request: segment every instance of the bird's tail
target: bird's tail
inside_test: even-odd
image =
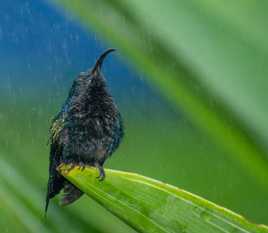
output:
[[[49,195],[48,197],[48,193],[46,197],[45,210],[45,217],[47,213],[50,200]]]
[[[83,195],[83,192],[79,189],[76,187],[71,183],[67,181],[65,181],[63,191],[63,195],[60,201],[60,203],[63,207],[64,206],[68,205],[72,203],[78,199]]]
[[[45,217],[47,213],[50,200],[51,199],[55,196],[60,193],[61,189],[63,189],[63,195],[60,200],[60,204],[63,206],[65,206],[72,203],[78,199],[83,195],[83,192],[77,188],[72,184],[61,176],[57,175],[57,176],[50,180],[49,179],[48,185],[48,189],[46,198],[45,209]]]
[[[56,173],[49,177],[47,188],[47,191],[45,207],[45,216],[46,214],[47,213],[50,200],[51,199],[57,195],[60,192],[64,185],[64,178],[57,173]],[[56,170],[55,172],[57,172]]]
[[[110,48],[111,49],[107,49],[104,53],[103,52],[97,60],[91,72],[93,74],[100,71],[104,60],[108,54],[114,51],[116,51],[116,49]]]

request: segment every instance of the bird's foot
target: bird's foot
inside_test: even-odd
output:
[[[99,176],[97,176],[97,179],[99,179],[99,181],[103,181],[105,178],[105,172],[103,167],[99,164],[95,164],[95,165],[97,168],[99,172]]]
[[[69,164],[65,163],[62,163],[58,168],[58,170],[62,172],[63,174],[67,174],[77,165],[74,163],[67,163]]]
[[[78,169],[82,171],[85,169],[86,165],[85,163],[81,162],[79,162],[78,165]]]
[[[100,180],[98,181],[103,181],[105,178],[105,173],[103,168],[101,167],[99,170],[99,176],[97,178]]]

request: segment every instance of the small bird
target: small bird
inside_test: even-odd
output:
[[[49,175],[45,209],[45,213],[47,212],[49,201],[63,190],[63,194],[61,201],[61,205],[67,205],[75,201],[84,193],[59,174],[57,167],[62,163],[71,165],[71,167],[77,165],[83,168],[87,165],[94,166],[99,169],[99,174],[98,178],[102,181],[105,177],[105,173],[103,167],[105,161],[118,147],[123,136],[123,125],[121,115],[112,97],[107,90],[105,78],[101,73],[101,68],[104,60],[107,55],[116,49],[108,49],[98,58],[93,68],[87,72],[83,72],[74,80],[68,96],[60,112],[55,117],[50,128],[50,140]]]

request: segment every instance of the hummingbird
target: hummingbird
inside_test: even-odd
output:
[[[101,182],[105,177],[105,173],[103,166],[107,158],[109,158],[118,147],[124,134],[122,118],[117,106],[114,101],[107,88],[105,77],[101,72],[102,65],[107,55],[116,49],[108,49],[98,58],[93,68],[86,72],[80,73],[74,80],[66,100],[58,114],[53,118],[49,133],[50,154],[49,159],[49,173],[45,209],[46,214],[50,200],[62,191],[63,193],[60,203],[63,205],[71,204],[82,196],[83,192],[76,187],[66,179],[57,171],[57,167],[63,163],[73,166],[77,165],[83,168],[86,166],[93,166],[97,168],[99,172],[98,178]]]

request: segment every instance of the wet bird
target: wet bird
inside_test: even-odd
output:
[[[87,165],[94,166],[99,169],[99,179],[102,180],[106,177],[103,167],[105,161],[118,147],[123,136],[123,128],[121,115],[112,97],[107,90],[105,79],[101,72],[101,67],[106,56],[111,52],[115,51],[115,49],[107,49],[97,60],[93,68],[87,72],[80,73],[73,83],[68,96],[60,112],[55,117],[50,128],[50,143],[49,174],[45,210],[47,212],[50,199],[54,197],[63,190],[63,195],[61,199],[61,204],[66,205],[71,203],[78,199],[84,193],[68,181],[58,173],[57,168],[61,163],[68,164],[72,166],[77,165],[83,167]]]

